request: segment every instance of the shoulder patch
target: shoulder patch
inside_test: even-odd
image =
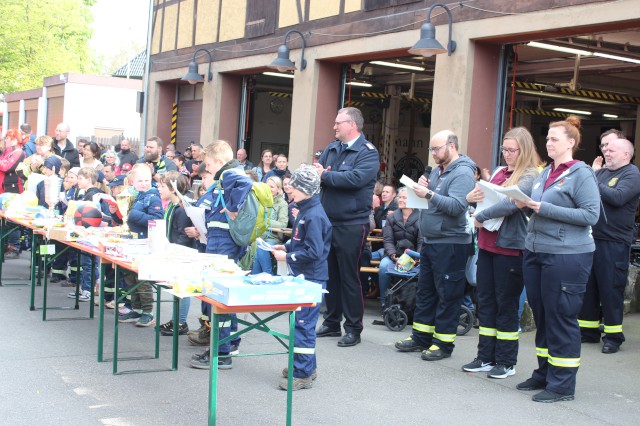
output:
[[[374,145],[372,143],[368,142],[365,145],[367,146],[369,150],[374,150],[376,149]]]

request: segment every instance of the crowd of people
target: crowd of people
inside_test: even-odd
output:
[[[380,263],[376,281],[383,310],[385,294],[393,286],[391,271],[406,248],[419,252],[420,268],[411,336],[394,343],[398,352],[421,352],[421,359],[434,362],[453,355],[459,312],[469,282],[468,267],[471,258],[474,264],[479,335],[476,359],[462,366],[464,372],[486,372],[489,378],[502,379],[516,375],[520,329],[519,304],[525,291],[535,319],[538,368],[516,388],[523,391],[540,390],[531,399],[540,402],[568,401],[574,399],[581,344],[603,342],[602,353],[615,354],[625,339],[622,330],[623,296],[640,190],[640,172],[631,162],[635,148],[620,131],[610,130],[601,135],[601,153],[591,166],[573,158],[581,143],[580,120],[574,116],[549,124],[545,154],[552,161],[544,165],[528,130],[519,126],[505,133],[500,150],[505,164],[492,171],[482,170],[484,180],[498,186],[516,188],[521,197],[504,197],[492,204],[485,203],[486,187],[477,183],[481,169],[469,157],[459,153],[459,138],[449,129],[435,133],[427,148],[435,164],[412,188],[380,184],[379,196],[374,192],[380,167],[379,151],[362,134],[364,119],[357,107],[339,109],[334,124],[335,139],[308,164],[290,172],[287,155],[264,150],[256,167],[242,148],[234,152],[228,142],[216,141],[205,146],[193,144],[182,154],[156,136],[147,139],[142,158],[138,158],[125,138],[115,151],[81,139],[75,146],[68,140],[69,126],[61,122],[56,128],[55,137],[33,137],[28,125],[8,131],[0,161],[1,192],[21,192],[31,173],[62,176],[64,196],[56,207],[63,211],[68,200],[94,200],[102,210],[105,226],[123,223],[117,207],[98,196],[128,191],[136,197],[126,224],[143,239],[150,219],[165,219],[169,241],[230,257],[253,273],[275,274],[275,261],[286,261],[292,274],[300,274],[329,290],[324,299],[326,311],[318,329],[319,307],[306,308],[296,313],[293,390],[311,388],[318,375],[315,353],[316,338],[337,337],[338,347],[351,347],[361,343],[365,295],[360,274],[363,252]],[[274,251],[236,244],[228,228],[255,181],[268,184],[274,203],[269,213],[270,229],[261,236]],[[119,321],[146,327],[154,324],[151,283],[141,282],[131,274],[103,295],[109,308],[118,309]],[[199,329],[190,331],[186,321],[190,305],[186,298],[178,314],[179,325],[170,321],[159,326],[163,335],[171,335],[176,326],[192,345],[209,347],[211,326],[219,328],[222,339],[238,328],[233,316],[212,325],[210,306],[202,303]],[[93,283],[90,256],[82,256],[80,266],[71,259],[62,259],[52,267],[52,280],[75,287],[72,271],[82,269],[80,292],[68,295],[88,302]],[[207,232],[204,245],[184,209],[182,194],[206,211]],[[220,346],[217,369],[232,368],[232,355],[239,352],[240,338]],[[118,285],[136,289],[124,307],[114,305],[113,288]],[[210,368],[211,354],[206,350],[189,361],[194,368]],[[372,228],[382,229],[383,244],[365,248]],[[8,258],[19,254],[19,234],[8,237]],[[408,192],[429,202],[424,210],[408,205]],[[271,228],[292,227],[292,238],[286,241]],[[278,386],[288,388],[286,368]]]

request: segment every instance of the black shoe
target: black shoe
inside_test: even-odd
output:
[[[207,351],[195,358],[193,356],[190,362],[191,367],[199,369],[210,369],[210,353],[211,352]],[[227,356],[225,353],[225,357],[218,358],[218,369],[223,370],[232,368],[232,358]]]
[[[436,345],[432,345],[429,349],[422,351],[421,358],[427,361],[437,361],[451,356],[451,353],[447,352]]]
[[[361,342],[361,340],[360,335],[357,335],[351,332],[347,333],[338,341],[337,345],[340,347],[347,347],[354,346]]]
[[[58,283],[62,281],[68,279],[64,276],[63,276],[55,274],[56,275],[52,275],[49,281],[51,283]]]
[[[161,325],[160,326],[160,334],[164,336],[172,336],[173,334],[173,321],[168,321],[168,322]],[[187,323],[183,323],[179,325],[179,335],[184,335],[188,333],[189,329]]]
[[[385,325],[385,324],[384,320],[381,320],[377,319],[372,321],[372,325]]]
[[[317,330],[316,333],[316,337],[339,337],[342,335],[340,331],[331,329],[325,325],[321,325]]]
[[[594,343],[599,343],[599,339],[595,339],[584,336],[582,336],[581,339],[581,343],[591,343],[596,344]]]
[[[532,400],[536,402],[549,403],[564,401],[569,401],[574,400],[574,395],[565,395],[556,393],[549,390],[544,390],[539,393],[532,396]]]
[[[395,342],[395,347],[398,351],[403,352],[411,352],[422,351],[427,348],[423,346],[414,341],[411,337],[409,337],[403,340]]]
[[[547,385],[538,381],[532,378],[530,378],[525,381],[516,385],[516,389],[524,391],[528,391],[544,389]]]
[[[619,346],[609,342],[608,342],[604,344],[602,349],[602,353],[607,354],[611,354],[615,353],[619,351]]]

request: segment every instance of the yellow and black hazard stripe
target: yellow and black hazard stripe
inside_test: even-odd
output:
[[[518,88],[533,90],[542,90],[544,86],[544,85],[533,83],[517,81],[515,83],[515,87]]]
[[[270,96],[273,97],[287,98],[291,97],[291,94],[283,92],[269,92]]]
[[[170,143],[175,145],[177,140],[177,130],[178,108],[178,104],[173,102],[172,113],[171,130]]]
[[[625,103],[629,103],[640,104],[640,97],[629,96],[621,94],[607,92],[588,90],[576,90],[574,91],[567,88],[561,88],[560,91],[561,93],[570,95],[574,96],[583,97],[594,99],[606,100],[611,101]]]
[[[361,107],[365,106],[365,102],[357,101],[345,101],[344,103],[344,107]]]
[[[360,96],[368,98],[372,98],[385,99],[390,97],[390,96],[380,92],[361,92]]]
[[[541,110],[537,109],[515,108],[512,110],[517,113],[525,114],[529,115],[544,116],[562,118],[566,118],[569,114],[559,112]]]

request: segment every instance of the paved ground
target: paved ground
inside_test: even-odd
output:
[[[319,376],[313,388],[294,393],[294,425],[481,424],[614,425],[637,425],[640,418],[640,387],[637,380],[640,367],[640,314],[626,316],[624,325],[627,341],[617,355],[600,354],[600,345],[584,345],[575,401],[552,404],[533,403],[530,399],[532,392],[515,391],[515,385],[528,377],[535,364],[533,333],[523,333],[517,375],[503,380],[488,379],[482,373],[472,374],[461,372],[461,365],[473,359],[477,342],[477,329],[457,340],[452,358],[433,363],[422,361],[418,353],[404,354],[394,352],[393,342],[408,335],[389,331],[384,327],[370,325],[377,311],[374,301],[368,301],[362,344],[350,348],[336,347],[337,337],[318,340]],[[28,310],[29,292],[26,286],[0,286],[0,320],[5,326],[0,329],[0,414],[0,425],[205,425],[207,416],[208,372],[189,368],[188,358],[201,350],[187,344],[185,336],[181,336],[179,371],[112,376],[110,363],[97,363],[97,320],[42,321],[41,311],[32,312]],[[279,372],[287,364],[284,356],[234,358],[234,369],[220,372],[218,425],[280,425],[285,423],[286,393],[276,388]],[[125,324],[121,327],[122,349],[128,354],[137,354],[153,345],[152,330]],[[278,350],[278,344],[269,336],[252,332],[242,341],[241,352]],[[4,277],[25,276],[29,267],[25,260],[5,261]],[[49,304],[58,306],[72,302],[64,296],[68,290],[52,285]],[[87,315],[88,303],[82,303],[80,311],[51,311],[50,317]],[[162,337],[161,365],[170,365],[170,338]],[[159,363],[130,361],[120,363],[123,368],[143,367]],[[112,337],[112,311],[107,313],[107,343]],[[190,314],[190,326],[195,327],[197,310],[195,305]],[[168,319],[171,310],[165,309],[162,320]],[[286,330],[285,321],[279,321],[280,330]],[[39,287],[36,299],[41,303],[42,295]]]

